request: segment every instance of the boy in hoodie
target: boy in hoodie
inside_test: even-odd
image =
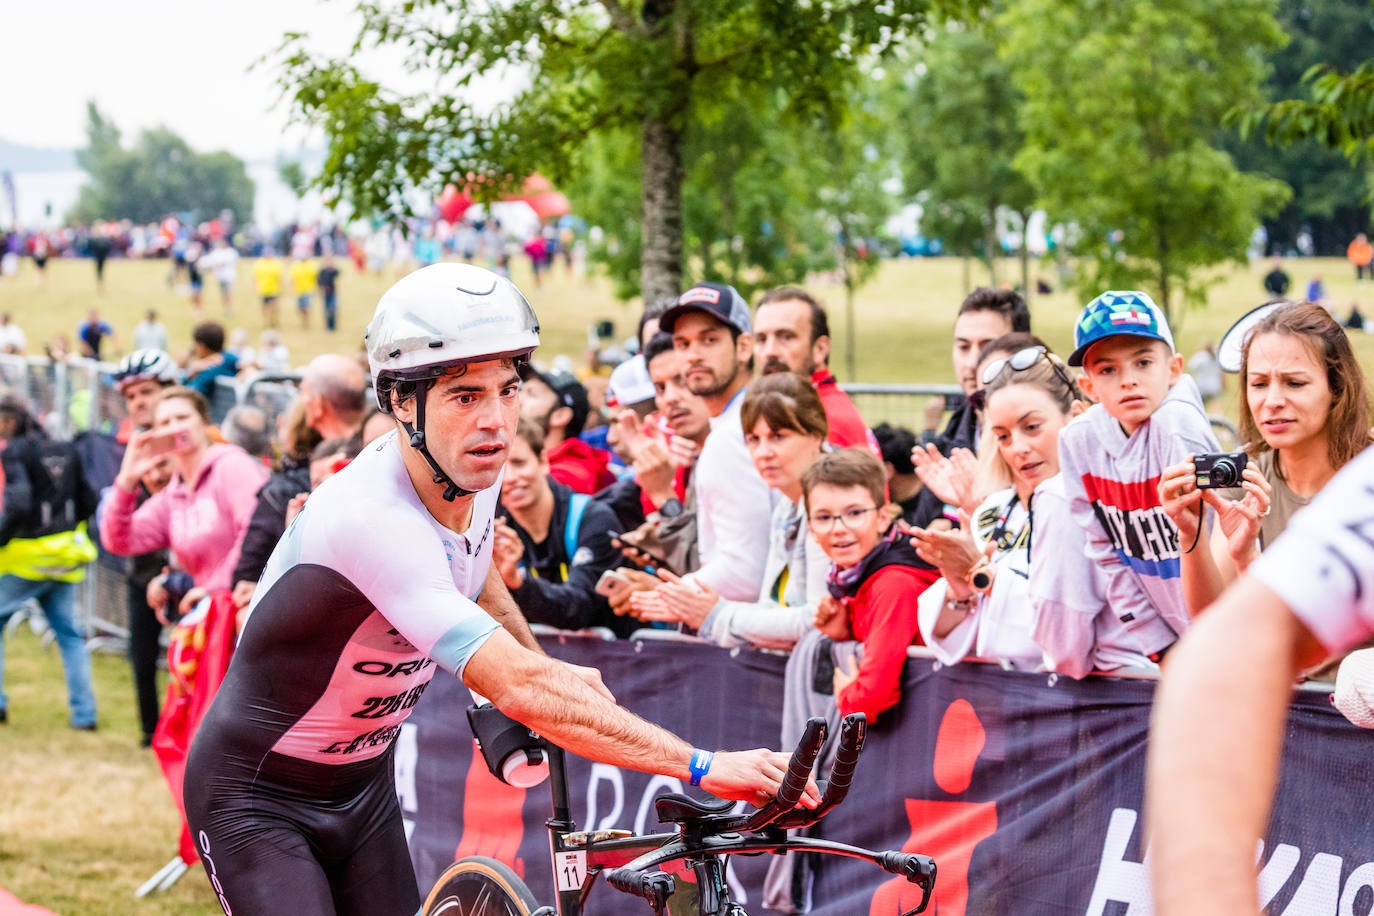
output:
[[[1196,384],[1185,373],[1164,314],[1145,292],[1108,290],[1086,305],[1075,326],[1075,348],[1067,363],[1085,370],[1078,384],[1099,402],[1063,429],[1059,442],[1061,475],[1038,488],[1033,504],[1037,534],[1032,551],[1031,586],[1035,615],[1034,634],[1053,669],[1079,678],[1094,670],[1159,661],[1190,621],[1179,583],[1181,546],[1176,528],[1161,508],[1156,488],[1163,469],[1193,454],[1218,451]]]

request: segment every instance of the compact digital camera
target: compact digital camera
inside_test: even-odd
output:
[[[1248,455],[1243,451],[1199,454],[1194,456],[1196,481],[1199,489],[1216,488],[1232,488],[1240,486],[1243,478],[1243,472],[1248,462]]]

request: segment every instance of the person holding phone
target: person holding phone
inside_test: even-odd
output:
[[[684,582],[665,572],[659,576],[669,580],[650,591],[639,591],[630,597],[631,612],[644,621],[677,623],[696,631],[702,637],[725,647],[748,646],[789,650],[810,627],[820,600],[827,592],[828,559],[807,528],[802,500],[802,476],[821,454],[828,433],[828,421],[820,396],[804,377],[790,373],[777,373],[757,379],[746,391],[740,411],[747,449],[760,476],[779,497],[772,515],[762,590],[753,601],[729,601],[703,582]]]
[[[493,563],[528,621],[570,630],[605,626],[623,638],[638,626],[632,618],[615,615],[597,585],[603,573],[618,565],[620,557],[610,538],[618,523],[612,508],[572,489],[551,476],[543,435],[536,423],[521,417],[509,449],[494,528]]]
[[[232,588],[231,578],[255,502],[255,495],[269,474],[261,463],[236,446],[211,444],[209,437],[210,422],[207,401],[197,392],[181,386],[162,391],[154,407],[153,429],[132,436],[100,523],[100,537],[108,550],[125,557],[167,547],[197,585],[182,600],[180,610],[183,614],[208,592]],[[138,505],[139,482],[158,462],[169,458],[175,471],[169,486]],[[163,576],[158,576],[148,585],[148,602],[164,623],[169,619]]]

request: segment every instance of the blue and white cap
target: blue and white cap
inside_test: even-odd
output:
[[[715,283],[699,283],[681,294],[674,305],[660,317],[660,329],[671,333],[678,317],[688,312],[703,312],[732,327],[739,333],[751,333],[751,317],[747,303],[733,286]]]
[[[1105,338],[1121,335],[1132,335],[1164,341],[1173,352],[1175,347],[1171,331],[1163,312],[1144,291],[1107,291],[1100,294],[1085,307],[1075,324],[1074,335],[1074,349],[1067,361],[1070,366],[1082,367],[1084,354],[1090,346]]]

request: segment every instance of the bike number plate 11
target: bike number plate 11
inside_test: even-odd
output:
[[[580,889],[586,876],[586,853],[581,851],[560,852],[556,855],[555,868],[557,879],[557,888],[559,892],[575,890]]]

